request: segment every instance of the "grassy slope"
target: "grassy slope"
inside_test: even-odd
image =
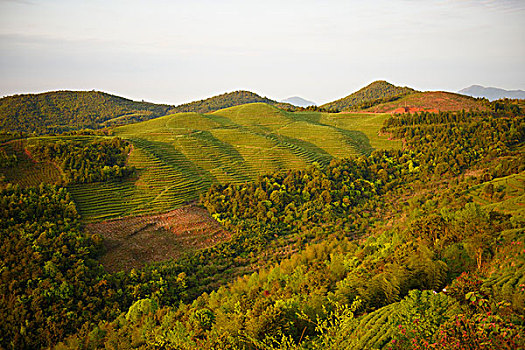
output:
[[[490,108],[483,102],[474,98],[458,94],[446,92],[417,92],[403,97],[395,101],[380,104],[367,109],[367,111],[377,113],[384,113],[391,112],[399,108],[405,107],[410,107],[422,109],[434,109],[440,111],[450,111],[471,110],[475,110],[484,111]]]
[[[233,182],[238,183],[254,180],[257,176],[281,169],[302,168],[313,162],[326,164],[335,157],[345,157],[358,154],[368,154],[375,148],[400,148],[400,143],[377,135],[387,115],[359,114],[325,114],[308,112],[290,113],[265,104],[258,103],[229,108],[207,115],[192,113],[184,113],[167,116],[141,123],[119,127],[115,131],[117,135],[133,142],[133,148],[128,163],[138,169],[138,177],[122,182],[71,186],[71,190],[83,216],[90,222],[112,217],[146,214],[170,210],[195,199],[213,183]]]
[[[168,211],[195,200],[214,183],[239,183],[255,180],[257,176],[280,170],[305,168],[310,163],[328,164],[332,159],[370,153],[375,149],[400,148],[402,143],[377,135],[387,114],[351,113],[286,112],[261,102],[223,109],[210,114],[180,113],[120,127],[114,130],[117,135],[132,142],[133,148],[127,162],[137,168],[137,176],[123,181],[71,185],[69,189],[78,205],[79,211],[88,223],[117,217],[142,215]],[[0,145],[9,153],[15,152],[20,161],[16,167],[0,170],[6,181],[18,183],[24,186],[37,185],[41,182],[55,182],[62,175],[53,164],[35,163],[28,154],[24,153],[24,146],[29,143],[66,138],[85,142],[101,136],[40,136],[21,141],[13,141]]]

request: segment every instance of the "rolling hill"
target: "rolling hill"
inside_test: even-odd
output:
[[[236,91],[219,95],[205,99],[184,104],[172,108],[171,112],[176,113],[186,112],[207,113],[218,110],[239,105],[253,103],[264,103],[292,111],[297,109],[294,105],[284,102],[282,103],[272,100],[249,91],[244,91]]]
[[[33,132],[40,134],[55,133],[86,128],[97,129],[116,123],[126,123],[153,118],[164,115],[168,112],[170,106],[135,101],[97,91],[57,91],[38,94],[30,94],[9,96],[0,99],[0,128],[8,131]]]
[[[391,84],[385,81],[375,81],[367,86],[345,97],[332,102],[330,102],[320,106],[322,108],[329,111],[340,111],[359,110],[382,103],[398,99],[408,94],[416,92],[416,90],[406,87],[399,87]]]
[[[390,114],[369,112],[323,113],[316,111],[288,112],[266,103],[244,104],[207,113],[178,113],[113,128],[114,133],[86,133],[21,137],[5,133],[0,144],[0,314],[0,349],[150,348],[197,349],[400,349],[459,348],[524,349],[525,271],[524,159],[525,117],[512,101],[497,101],[491,113]],[[374,108],[432,109],[464,107],[470,100],[473,110],[487,102],[435,91],[435,93],[413,93]],[[199,205],[184,205],[200,197]]]
[[[290,169],[299,169],[315,162],[325,166],[334,158],[343,158],[351,155],[368,154],[375,148],[398,148],[401,144],[377,135],[387,115],[339,114],[327,114],[302,112],[290,113],[266,104],[256,103],[227,108],[210,114],[184,113],[171,115],[140,123],[115,128],[115,134],[133,143],[133,150],[129,157],[129,164],[138,170],[138,178],[116,183],[77,185],[70,189],[83,217],[89,222],[117,216],[139,215],[167,211],[195,200],[213,184],[253,182],[258,176],[275,171]]]
[[[178,112],[192,112],[205,113],[229,107],[250,103],[261,102],[276,106],[291,111],[299,109],[292,105],[275,101],[247,91],[236,91],[219,95],[206,99],[176,106],[133,101],[125,98],[96,91],[56,91],[37,94],[29,94],[9,96],[0,99],[0,130],[41,134],[58,133],[82,129],[98,129],[110,126],[123,125],[143,121]]]
[[[210,114],[188,113],[178,113],[115,128],[115,135],[131,142],[133,146],[127,165],[137,168],[137,176],[126,180],[71,185],[69,189],[78,205],[80,213],[86,221],[96,221],[123,216],[134,216],[168,211],[195,200],[213,184],[240,183],[256,180],[258,176],[276,171],[290,169],[301,169],[312,163],[327,165],[333,158],[342,158],[354,155],[369,155],[374,149],[399,148],[402,144],[398,141],[389,141],[386,136],[377,136],[387,115],[347,113],[334,114],[314,112],[287,112],[267,104],[255,103],[223,109]],[[40,136],[28,139],[25,145],[46,140],[53,141],[61,137]],[[61,136],[68,139],[91,138],[96,136]],[[12,181],[17,179],[6,170],[7,177]],[[19,177],[18,182],[23,181],[24,177]]]

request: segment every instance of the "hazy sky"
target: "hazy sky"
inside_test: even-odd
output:
[[[134,99],[177,104],[239,89],[249,90],[277,100],[296,95],[321,103],[345,96],[375,80],[383,79],[395,84],[423,90],[440,90],[455,91],[473,84],[487,85],[511,89],[525,89],[525,0],[345,0],[280,0],[240,1],[202,0],[181,1],[155,0],[144,1],[132,0],[113,1],[91,0],[0,0],[0,95],[55,90],[101,90]]]

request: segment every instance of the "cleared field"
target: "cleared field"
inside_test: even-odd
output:
[[[73,185],[69,189],[85,222],[95,222],[112,218],[143,215],[169,211],[194,201],[214,183],[240,183],[254,180],[260,175],[282,170],[303,168],[316,161],[323,167],[333,159],[371,153],[376,148],[401,148],[401,143],[379,135],[379,131],[388,114],[352,113],[326,114],[313,112],[286,112],[261,102],[224,109],[210,114],[182,113],[166,116],[135,124],[115,128],[115,135],[132,142],[133,147],[127,162],[138,170],[134,178],[123,181]],[[61,175],[57,174],[26,175],[27,180],[33,175],[35,184]],[[26,142],[55,141],[61,137],[48,136],[30,139]],[[69,136],[66,138],[87,142],[98,136]],[[49,172],[56,168],[46,165]]]
[[[140,216],[117,220],[110,220],[86,225],[86,232],[101,234],[104,238],[105,254],[99,259],[107,271],[113,272],[135,268],[139,268],[148,263],[176,258],[187,251],[193,251],[214,245],[229,238],[230,234],[221,227],[209,214],[206,210],[195,206],[186,206],[160,215]]]

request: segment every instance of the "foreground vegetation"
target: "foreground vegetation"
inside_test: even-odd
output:
[[[7,348],[34,348],[53,346],[57,348],[290,349],[428,349],[514,349],[524,347],[525,315],[525,228],[523,203],[525,116],[510,107],[494,113],[424,113],[386,118],[382,132],[404,140],[404,149],[351,152],[345,160],[328,147],[309,165],[262,175],[254,181],[213,181],[201,198],[202,204],[232,234],[230,240],[182,257],[128,272],[107,273],[97,265],[101,238],[96,235],[86,236],[79,228],[76,207],[65,189],[51,186],[23,189],[9,185],[2,193],[2,242],[13,242],[2,247],[2,314],[0,346]],[[334,118],[317,113],[290,115],[268,110],[273,118],[245,119],[242,130],[257,135],[279,132],[281,145],[288,141],[286,132],[298,133],[304,129],[294,126],[321,127],[326,135],[352,118]],[[156,139],[163,131],[173,137],[176,125],[192,138],[189,129],[162,117],[149,132],[150,151],[167,158],[168,150]],[[191,115],[190,122],[213,129],[217,124],[230,126],[249,115],[235,108],[211,116]],[[312,138],[296,144],[313,153]],[[341,144],[355,151],[359,138]],[[124,139],[131,126],[116,131]]]

